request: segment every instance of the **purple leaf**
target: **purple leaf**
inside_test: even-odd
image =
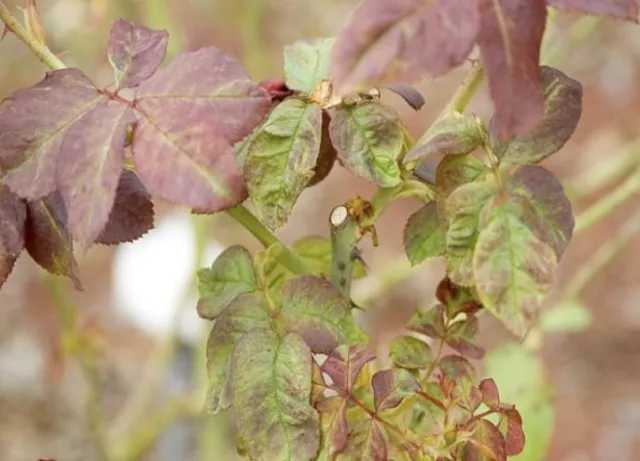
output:
[[[510,456],[514,456],[522,452],[524,448],[526,440],[522,424],[522,419],[520,414],[516,409],[511,409],[503,412],[507,419],[507,429],[505,437],[506,453]]]
[[[545,26],[546,16],[545,0],[478,0],[481,20],[478,41],[481,50],[482,60],[487,72],[491,95],[495,105],[498,128],[498,137],[503,140],[526,133],[537,125],[542,116],[544,101],[539,67],[540,47]]]
[[[371,384],[373,389],[375,407],[376,411],[380,411],[397,407],[405,397],[413,394],[421,388],[415,378],[407,371],[403,369],[390,369],[377,372],[373,375]]]
[[[357,346],[340,346],[329,355],[322,366],[322,371],[328,374],[333,381],[336,387],[346,393],[350,393],[353,385],[366,363],[374,359],[375,355],[368,349]]]
[[[382,83],[393,83],[397,81],[412,83],[427,75],[437,76],[462,63],[471,50],[478,30],[478,13],[475,3],[468,0],[438,0],[426,2],[422,0],[366,0],[355,12],[349,24],[336,41],[332,57],[332,75],[338,90],[342,93],[351,92],[359,87]]]
[[[126,242],[131,242],[141,237],[154,227],[154,206],[149,194],[135,173],[124,169],[120,176],[113,205],[106,224],[95,242],[109,245],[113,245]]]
[[[86,249],[97,239],[108,220],[114,201],[124,159],[125,129],[126,125],[134,121],[133,115],[127,105],[111,101],[106,101],[99,104],[71,126],[62,144],[57,167],[58,186],[68,212],[68,226],[74,238]]]
[[[114,72],[117,88],[135,87],[153,75],[165,56],[167,47],[168,35],[167,31],[159,31],[148,28],[123,19],[117,19],[112,28],[108,48],[108,56]]]
[[[47,73],[44,79],[33,87],[16,91],[0,105],[0,167],[5,173],[3,180],[19,197],[31,200],[37,200],[50,194],[56,189],[56,171],[58,167],[60,150],[66,135],[75,122],[94,109],[97,104],[106,100],[105,96],[99,94],[92,82],[77,69],[64,69]],[[64,168],[72,165],[65,165],[59,168]]]
[[[500,404],[500,400],[499,393],[498,389],[494,380],[489,378],[481,381],[479,385],[479,389],[482,394],[482,402],[490,408],[497,408]]]
[[[12,193],[8,187],[0,184],[0,287],[4,284],[11,272],[15,262],[24,248],[24,240],[26,213],[25,203]]]
[[[78,267],[74,256],[72,240],[67,227],[67,215],[62,198],[59,193],[55,192],[48,197],[28,204],[25,237],[25,248],[34,261],[39,264],[42,268],[55,275],[60,275],[68,277],[72,280],[76,289],[82,290],[82,285],[78,277]]]
[[[202,211],[213,212],[228,208],[244,200],[246,193],[240,169],[236,162],[232,147],[224,136],[224,129],[208,108],[197,105],[189,107],[185,104],[176,104],[165,100],[163,106],[156,106],[157,111],[152,116],[150,112],[144,113],[137,126],[133,144],[133,152],[137,173],[149,192],[153,195],[174,203],[185,205]]]
[[[225,135],[230,143],[237,142],[249,134],[262,120],[271,106],[271,99],[265,90],[253,84],[244,70],[233,60],[214,47],[210,47],[191,52],[182,53],[168,65],[161,69],[138,87],[136,97],[137,107],[146,114],[145,119],[161,121],[172,118],[178,119],[184,117],[192,121],[206,109],[216,118],[219,126],[215,130],[215,136]],[[216,152],[212,146],[211,151]]]
[[[638,22],[638,17],[639,13],[637,0],[547,0],[548,4],[554,7],[585,14],[600,15],[607,15],[635,22]]]
[[[332,396],[318,403],[317,408],[320,415],[321,422],[323,429],[323,434],[326,430],[326,441],[330,454],[334,455],[344,450],[348,441],[349,429],[347,423],[347,418],[348,400],[342,398],[337,396]]]

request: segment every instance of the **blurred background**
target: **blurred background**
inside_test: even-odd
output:
[[[240,243],[255,251],[260,248],[251,236],[224,215],[197,219],[182,209],[157,202],[156,229],[137,242],[114,248],[97,246],[78,256],[85,292],[76,292],[70,283],[46,275],[24,255],[0,293],[0,460],[13,461],[55,459],[59,461],[104,460],[108,451],[114,460],[236,460],[232,414],[205,416],[200,413],[206,384],[204,347],[209,325],[195,316],[195,269],[210,264],[229,243]],[[583,115],[574,138],[544,165],[562,179],[578,215],[606,196],[603,217],[576,234],[561,264],[557,283],[541,326],[524,345],[517,345],[498,323],[483,317],[479,341],[489,352],[485,371],[496,377],[504,400],[515,402],[523,412],[532,446],[519,460],[584,461],[635,461],[640,453],[640,243],[640,205],[638,181],[640,149],[640,28],[627,23],[560,15],[548,32],[546,45],[548,61],[584,85]],[[38,2],[49,46],[70,66],[78,67],[99,84],[109,85],[112,75],[105,51],[112,22],[119,16],[170,32],[169,59],[177,52],[215,45],[241,62],[255,80],[282,78],[282,47],[301,38],[335,36],[357,4],[355,0],[42,0]],[[433,293],[445,270],[441,261],[433,261],[410,271],[402,250],[402,231],[406,218],[421,205],[411,199],[395,202],[377,226],[381,246],[374,250],[367,241],[362,245],[371,276],[355,284],[356,297],[371,306],[364,323],[381,344],[397,333],[416,307],[433,303]],[[368,198],[375,189],[336,166],[326,181],[306,191],[279,236],[288,244],[307,234],[327,235],[327,219],[331,209],[356,194]],[[417,87],[428,102],[416,113],[394,95],[383,93],[383,98],[397,109],[416,140],[437,115],[470,67],[466,65],[442,78],[425,81]],[[0,98],[39,81],[46,70],[15,37],[9,35],[0,42]],[[492,111],[485,87],[481,89],[468,110],[487,117]],[[17,14],[23,1],[4,1]],[[535,451],[544,451],[548,432],[552,432],[545,457]]]

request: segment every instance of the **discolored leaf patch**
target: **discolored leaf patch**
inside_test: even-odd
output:
[[[349,300],[342,295],[329,280],[315,276],[309,275],[295,278],[285,283],[282,288],[282,306],[280,312],[285,328],[300,335],[314,353],[329,353],[340,344],[364,342],[365,335],[356,323],[351,313],[351,305]]]
[[[475,4],[466,0],[438,0],[426,2],[421,0],[406,0],[395,2],[383,0],[367,0],[355,11],[348,25],[338,38],[334,47],[331,64],[332,76],[340,92],[344,94],[358,88],[399,81],[412,83],[427,75],[437,76],[462,63],[469,53],[475,40],[479,25],[478,12]]]
[[[25,203],[12,193],[8,187],[0,184],[0,287],[4,284],[11,272],[15,262],[24,248],[26,212],[26,207]]]
[[[366,415],[362,415],[351,430],[346,449],[338,456],[337,461],[346,461],[354,459],[358,459],[364,461],[388,461],[388,452],[387,443],[383,429],[380,423],[376,420]]]
[[[545,66],[540,69],[544,94],[544,108],[542,118],[533,129],[504,143],[494,140],[495,145],[493,148],[496,155],[506,162],[524,164],[538,162],[560,150],[573,134],[580,119],[582,108],[582,85],[577,81],[570,78],[560,71],[550,67]],[[495,117],[492,121],[492,129],[497,129]]]
[[[389,370],[383,370],[376,372],[373,376],[371,384],[373,389],[374,399],[374,404],[377,412],[397,407],[404,398],[415,393],[420,387],[416,379],[408,371],[401,369],[391,369]]]
[[[441,226],[435,202],[431,202],[410,216],[403,233],[405,251],[412,265],[416,265],[421,263],[428,259],[444,255],[446,249],[445,244],[445,233]]]
[[[123,170],[120,176],[113,205],[109,214],[108,220],[95,242],[110,245],[127,242],[131,242],[141,237],[154,227],[154,207],[151,197],[135,173],[128,170]]]
[[[200,297],[197,306],[197,310],[200,317],[211,320],[215,319],[229,305],[242,295],[255,292],[259,287],[250,253],[243,246],[235,245],[228,248],[215,259],[210,268],[198,270],[198,289]]]
[[[609,0],[605,1],[599,0],[547,0],[549,5],[565,10],[594,15],[607,15],[622,19],[628,20],[634,22],[638,22],[639,8],[637,0]]]
[[[456,189],[448,196],[445,209],[445,213],[448,219],[448,226],[446,236],[447,274],[454,283],[465,286],[474,284],[474,276],[472,262],[480,232],[480,213],[487,202],[495,192],[495,185],[488,181],[477,181],[462,185]]]
[[[473,155],[450,155],[443,158],[439,163],[436,169],[435,176],[435,180],[436,200],[438,208],[438,212],[441,217],[446,217],[446,202],[450,194],[457,188],[465,184],[474,182],[488,172],[489,170],[483,162]]]
[[[262,297],[250,295],[245,295],[237,298],[221,312],[215,321],[207,343],[206,357],[207,355],[208,387],[205,408],[208,413],[215,414],[222,410],[227,408],[232,404],[235,385],[230,379],[230,370],[233,353],[239,340],[248,332],[252,335],[259,331],[269,329],[269,318],[263,306],[264,301]]]
[[[351,393],[353,386],[364,366],[376,357],[370,350],[360,346],[351,345],[353,346],[340,346],[331,352],[321,367],[322,371],[328,375],[332,380],[337,388],[346,393],[347,395]]]
[[[480,28],[478,39],[483,63],[488,76],[490,92],[496,109],[495,118],[497,137],[501,140],[506,140],[518,135],[523,135],[535,127],[541,121],[544,101],[539,67],[540,49],[546,18],[546,0],[479,0],[478,5],[480,13]]]
[[[316,406],[319,413],[325,445],[322,449],[327,451],[329,456],[333,456],[338,453],[344,450],[348,441],[349,431],[347,420],[347,416],[348,400],[338,396],[332,396],[322,401]]]
[[[492,423],[485,419],[481,419],[476,422],[471,439],[458,450],[462,452],[461,460],[466,461],[506,461],[507,457],[504,437],[497,427]]]
[[[117,88],[135,87],[151,76],[163,61],[166,53],[168,38],[168,33],[164,31],[153,30],[126,20],[117,19],[112,26],[108,48],[108,57],[113,69]]]
[[[310,94],[320,81],[329,77],[329,62],[331,54],[331,49],[335,40],[332,38],[317,38],[298,41],[284,48],[284,71],[286,84],[288,88]]]
[[[485,353],[484,349],[477,345],[475,341],[475,337],[478,331],[478,319],[474,316],[468,316],[463,320],[457,321],[448,328],[446,336],[446,343],[453,349],[464,356],[473,359],[482,359]]]
[[[473,259],[473,270],[478,294],[485,308],[495,316],[512,332],[519,337],[524,337],[537,318],[542,303],[552,284],[557,263],[557,258],[551,246],[539,240],[530,229],[526,227],[518,217],[509,212],[507,206],[498,206],[491,211],[491,220],[479,235],[476,249]]]
[[[74,256],[72,240],[67,225],[67,214],[61,195],[56,192],[45,198],[28,204],[25,234],[25,248],[34,261],[50,273],[67,277],[72,280],[76,289],[83,289],[78,276],[78,267]]]
[[[408,369],[425,369],[429,367],[433,361],[433,357],[430,346],[423,341],[414,337],[408,336],[400,336],[393,339],[389,345],[389,354],[392,361],[396,366]]]
[[[401,172],[398,161],[404,149],[404,136],[402,124],[394,110],[389,107],[374,101],[365,101],[356,105],[339,108],[333,113],[329,128],[332,142],[343,165],[353,173],[368,180],[381,187],[393,187],[401,182]]]
[[[441,304],[432,307],[425,311],[421,310],[416,311],[407,324],[407,328],[414,331],[436,339],[443,338],[445,335],[445,307]]]
[[[281,339],[272,331],[264,330],[251,332],[243,337],[238,344],[233,358],[234,404],[238,421],[239,438],[251,459],[272,459],[292,461],[307,461],[315,459],[320,443],[320,427],[318,415],[309,402],[311,389],[311,352],[303,340],[295,334],[290,334]]]
[[[257,215],[264,224],[273,229],[282,226],[287,220],[295,203],[313,176],[320,149],[322,120],[322,111],[318,106],[296,99],[287,99],[274,108],[266,121],[245,145],[246,155],[244,170],[248,190]]]

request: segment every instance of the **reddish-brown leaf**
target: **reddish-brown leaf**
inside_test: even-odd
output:
[[[234,143],[244,138],[261,122],[271,105],[271,98],[265,90],[253,84],[244,70],[232,59],[214,47],[210,47],[191,52],[182,53],[177,58],[139,86],[136,95],[136,101],[139,108],[146,114],[145,118],[162,122],[169,118],[186,118],[193,121],[197,114],[208,110],[221,127],[214,130],[216,136],[225,135],[229,142]],[[216,153],[215,144],[209,149]]]
[[[59,159],[60,150],[64,139],[72,125],[106,98],[98,93],[92,82],[77,69],[64,69],[47,73],[44,79],[32,87],[16,91],[0,105],[0,167],[5,173],[3,180],[18,196],[34,201],[48,195],[56,189],[56,171],[72,166],[67,164],[61,165]]]
[[[492,423],[486,420],[482,419],[476,423],[472,437],[462,448],[463,452],[463,456],[459,459],[463,461],[506,461],[507,457],[504,437],[497,427]]]
[[[371,384],[373,391],[376,411],[380,411],[397,407],[405,396],[414,394],[420,387],[415,378],[407,371],[403,369],[388,369],[379,371],[373,375]]]
[[[467,0],[436,0],[432,1],[416,0],[366,0],[354,13],[349,24],[338,38],[334,46],[332,58],[332,75],[338,91],[343,93],[375,83],[414,82],[427,75],[437,76],[462,63],[472,48],[478,29],[478,13],[475,2]]]
[[[508,456],[514,456],[522,452],[524,448],[526,440],[522,425],[522,419],[520,414],[516,409],[511,409],[503,412],[507,419],[507,429],[505,438],[506,448],[506,452]]]
[[[375,355],[368,349],[357,346],[340,346],[331,353],[321,367],[323,372],[327,374],[332,380],[337,388],[349,394],[353,385],[366,363],[374,359]]]
[[[637,0],[547,0],[548,4],[554,7],[585,14],[600,15],[607,15],[635,22],[638,22],[639,8]]]
[[[482,393],[482,399],[484,404],[491,408],[497,408],[500,403],[499,391],[494,380],[489,378],[481,381],[479,385],[480,392]]]
[[[325,438],[331,455],[339,453],[345,449],[348,440],[349,430],[347,423],[347,416],[348,400],[337,396],[332,396],[318,403],[317,409],[320,414],[321,423],[324,429],[322,433],[326,432]]]
[[[480,20],[480,29],[478,40],[481,50],[482,59],[488,75],[490,91],[495,107],[499,138],[504,140],[528,132],[541,120],[544,101],[539,67],[540,47],[546,20],[546,9],[545,0],[479,0]]]
[[[135,87],[151,76],[162,62],[165,56],[169,34],[165,31],[154,30],[119,18],[112,26],[108,49],[109,60],[114,70],[117,88],[130,87]]]
[[[22,251],[24,246],[24,237],[26,214],[26,208],[25,203],[12,193],[8,187],[0,184],[0,287],[2,286],[12,271],[15,262]]]
[[[120,176],[113,205],[106,224],[96,240],[97,243],[112,245],[136,240],[148,232],[154,225],[154,206],[149,194],[134,172],[123,170]]]
[[[246,193],[242,176],[231,146],[225,137],[223,128],[209,109],[203,106],[177,107],[168,102],[164,110],[158,106],[153,114],[146,112],[137,126],[133,144],[133,152],[137,173],[149,192],[153,195],[174,203],[185,205],[206,212],[213,212],[228,208],[244,200]]]
[[[25,247],[31,257],[44,269],[53,274],[69,277],[73,281],[75,288],[81,290],[82,286],[78,276],[78,267],[74,256],[72,240],[67,227],[67,215],[61,195],[56,192],[45,198],[28,204],[25,234]]]
[[[133,115],[127,105],[107,101],[101,103],[71,126],[62,144],[58,162],[58,186],[68,212],[68,225],[71,233],[78,242],[86,249],[96,240],[107,222],[115,197],[124,159],[125,129],[126,125],[134,121]]]

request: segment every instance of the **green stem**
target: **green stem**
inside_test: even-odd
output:
[[[64,69],[66,66],[46,45],[37,40],[37,38],[30,34],[27,29],[20,24],[18,20],[14,17],[1,0],[0,1],[0,19],[6,24],[7,28],[17,36],[20,40],[24,42],[31,51],[35,55],[45,64],[50,68],[54,70]]]
[[[457,112],[462,113],[480,87],[483,82],[485,74],[484,70],[480,63],[476,62],[457,90],[453,95],[437,119],[440,119],[451,112]]]
[[[96,359],[90,346],[79,331],[77,314],[78,310],[71,302],[65,288],[58,277],[47,274],[46,279],[52,298],[55,310],[60,320],[64,336],[70,344],[71,351],[79,365],[85,379],[87,388],[86,409],[89,422],[89,428],[96,451],[98,459],[102,461],[110,461],[111,459],[106,431],[106,423],[102,408],[100,393],[100,376]]]
[[[278,252],[278,258],[282,264],[295,274],[304,274],[310,272],[305,264],[290,250],[268,229],[244,206],[240,204],[228,209],[226,213],[248,230],[266,249],[275,244],[280,244],[282,250]]]
[[[345,205],[341,205],[333,209],[330,218],[330,228],[332,253],[330,279],[334,286],[342,292],[345,297],[350,298],[352,275],[354,261],[357,259],[357,244],[362,235],[360,227],[355,217],[351,215]]]
[[[606,217],[618,207],[632,197],[640,193],[640,167],[633,172],[629,178],[612,192],[601,199],[576,218],[576,222],[574,235],[590,227]]]
[[[578,296],[591,282],[598,274],[602,268],[609,264],[618,253],[634,238],[640,233],[640,210],[638,210],[623,224],[616,236],[604,243],[587,262],[583,264],[581,268],[568,283],[564,292],[564,298],[568,299],[572,299]]]

